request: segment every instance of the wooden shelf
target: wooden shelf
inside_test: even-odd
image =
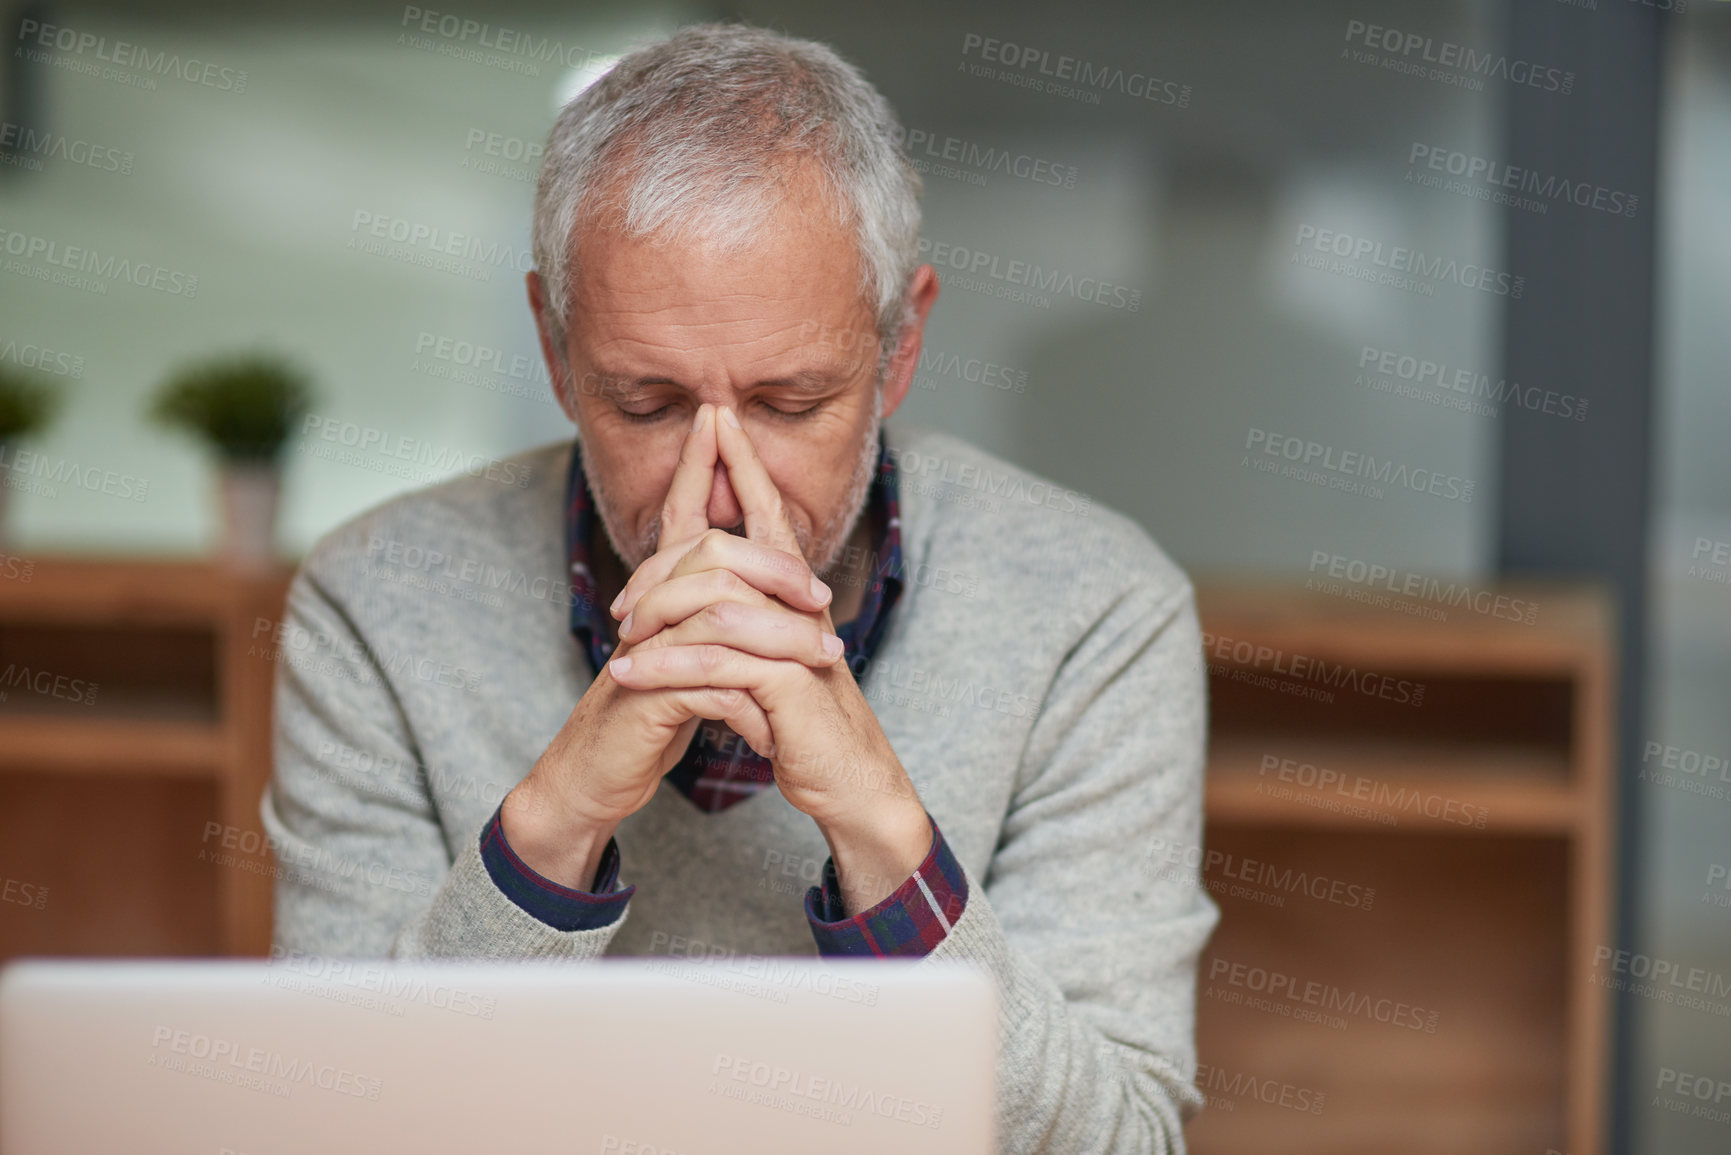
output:
[[[247,572],[200,560],[34,557],[0,580],[0,668],[52,673],[62,686],[90,687],[82,697],[19,678],[0,695],[0,870],[53,896],[44,911],[0,910],[0,959],[17,953],[180,954],[263,954],[271,935],[271,879],[268,859],[219,866],[209,853],[211,836],[259,844],[258,804],[270,772],[273,663],[248,653],[260,622],[280,619],[292,566]]]
[[[261,588],[285,587],[293,568],[284,563],[259,572],[234,570],[205,560],[167,558],[118,560],[67,556],[32,557],[30,580],[0,582],[0,601],[7,623],[54,623],[131,628],[162,625],[208,626],[221,614],[240,608]]]
[[[1218,636],[1247,635],[1297,651],[1349,660],[1412,662],[1439,672],[1450,669],[1472,672],[1573,673],[1604,656],[1600,647],[1612,635],[1609,607],[1599,592],[1576,585],[1553,583],[1512,583],[1495,586],[1494,592],[1536,607],[1532,625],[1461,607],[1447,608],[1444,622],[1416,617],[1304,588],[1301,578],[1290,584],[1198,579],[1198,606],[1205,624],[1214,622]]]
[[[1251,825],[1292,825],[1348,829],[1425,829],[1466,834],[1484,830],[1547,832],[1568,832],[1580,817],[1581,793],[1569,785],[1567,759],[1543,748],[1488,744],[1451,749],[1429,744],[1371,741],[1357,743],[1272,736],[1265,741],[1223,736],[1210,752],[1206,804],[1210,820]]]
[[[1305,587],[1305,577],[1284,583],[1197,582],[1211,705],[1203,881],[1224,915],[1199,969],[1198,1052],[1205,1071],[1220,1074],[1208,1110],[1188,1131],[1193,1152],[1210,1153],[1535,1152],[1550,1148],[1585,1155],[1602,1150],[1601,1090],[1607,1039],[1606,993],[1591,982],[1588,959],[1608,932],[1613,640],[1608,600],[1593,589],[1550,584],[1496,587],[1440,620]],[[1222,968],[1242,967],[1436,1011],[1436,1032],[1414,1032],[1362,1017],[1325,1024],[1247,999]],[[1321,1113],[1300,1113],[1234,1089],[1247,1085],[1299,1087],[1324,1099]],[[1537,609],[1528,622],[1489,612],[1497,595]]]
[[[227,737],[215,726],[170,722],[105,720],[76,721],[52,717],[12,717],[0,717],[0,771],[206,778],[222,778],[228,762]]]

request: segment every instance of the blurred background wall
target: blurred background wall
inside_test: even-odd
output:
[[[171,287],[55,283],[8,238],[0,284],[0,358],[47,347],[67,404],[36,448],[52,459],[112,469],[148,483],[145,501],[40,484],[11,493],[13,545],[24,552],[198,553],[215,539],[208,462],[142,416],[149,393],[176,366],[213,353],[266,347],[290,353],[318,384],[317,417],[491,458],[570,434],[546,387],[523,288],[535,157],[557,107],[635,42],[697,19],[738,17],[829,42],[865,70],[899,110],[925,177],[925,229],[943,284],[917,386],[899,417],[955,433],[1127,512],[1192,572],[1303,576],[1324,553],[1442,577],[1487,577],[1497,569],[1503,406],[1463,407],[1401,375],[1420,361],[1498,379],[1506,309],[1525,289],[1506,236],[1519,214],[1593,212],[1570,205],[1507,207],[1445,183],[1453,156],[1503,159],[1513,81],[1493,76],[1438,80],[1399,69],[1404,57],[1370,47],[1368,24],[1497,54],[1518,4],[1563,25],[1547,68],[1603,93],[1624,79],[1567,55],[1593,22],[1637,18],[1657,26],[1666,49],[1656,201],[1626,215],[1658,230],[1646,705],[1634,738],[1699,752],[1731,751],[1731,588],[1713,550],[1731,540],[1731,279],[1731,5],[1673,0],[1225,3],[860,5],[762,2],[509,4],[453,14],[532,37],[503,47],[404,4],[63,4],[19,8],[17,28],[53,27],[211,63],[193,79],[105,61],[81,43],[22,39],[5,51],[7,117],[92,146],[85,164],[47,150],[9,152],[0,168],[0,230],[165,267]],[[1631,950],[1706,966],[1731,958],[1731,910],[1713,900],[1711,867],[1731,861],[1731,800],[1625,781],[1634,858],[1624,865]],[[1731,1071],[1725,1020],[1641,999],[1627,1002],[1618,1135],[1629,1151],[1721,1150],[1730,1131],[1655,1108],[1648,1074],[1659,1064]],[[393,495],[437,479],[377,453],[331,461],[308,436],[289,452],[281,544],[296,555],[334,525]],[[1293,436],[1434,471],[1453,480],[1451,496],[1395,490],[1375,499],[1257,472],[1248,462],[1269,436]],[[1108,87],[1034,92],[985,54],[988,39],[1153,77],[1141,96]],[[1014,260],[1121,288],[1103,303],[1081,292],[1024,292],[995,273]],[[1337,258],[1362,242],[1359,253],[1418,250],[1460,271],[1375,284],[1376,257]],[[1594,383],[1560,379],[1526,382],[1589,405]],[[459,258],[436,251],[455,233],[473,239]],[[971,361],[998,367],[971,381]]]

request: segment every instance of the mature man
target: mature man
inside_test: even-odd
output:
[[[897,146],[899,124],[881,95],[826,47],[737,26],[695,26],[629,56],[561,111],[538,180],[529,293],[553,383],[578,437],[519,455],[488,476],[462,478],[388,503],[324,537],[294,583],[282,632],[276,771],[262,814],[282,860],[276,931],[279,949],[393,957],[813,954],[972,960],[996,976],[1002,1002],[1001,1131],[1007,1151],[1181,1150],[1181,1121],[1201,1103],[1192,1085],[1195,960],[1217,917],[1194,872],[1171,873],[1152,848],[1198,845],[1205,703],[1193,593],[1183,574],[1128,520],[952,437],[882,424],[908,394],[938,283],[930,265],[916,267],[920,181]]]

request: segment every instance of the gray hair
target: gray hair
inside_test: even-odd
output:
[[[562,363],[576,269],[572,243],[579,221],[616,209],[626,235],[637,237],[666,233],[701,239],[734,250],[750,241],[787,194],[777,177],[784,166],[803,157],[816,161],[826,179],[837,222],[854,233],[859,253],[861,293],[875,311],[880,379],[911,310],[906,291],[918,261],[921,179],[900,146],[903,130],[890,105],[859,71],[825,45],[739,24],[715,23],[688,26],[627,56],[562,108],[548,141],[535,188],[532,252],[546,285],[550,327]]]

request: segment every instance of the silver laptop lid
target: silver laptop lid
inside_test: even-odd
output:
[[[497,1150],[628,1155],[897,1152],[981,1155],[994,1150],[996,1011],[990,980],[974,968],[928,962],[758,959],[748,968],[671,961],[607,960],[585,963],[409,964],[305,958],[279,961],[127,962],[19,961],[0,973],[0,1152],[11,1155],[81,1152],[265,1155]]]

